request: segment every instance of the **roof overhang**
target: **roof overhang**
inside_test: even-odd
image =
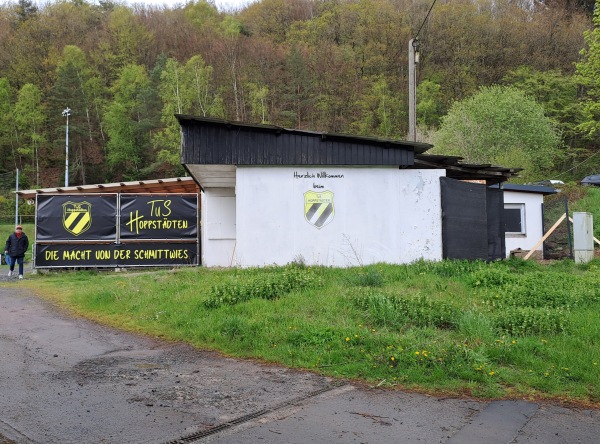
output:
[[[555,194],[560,192],[560,190],[551,187],[538,185],[531,185],[509,184],[505,184],[500,185],[496,185],[493,187],[499,187],[505,191],[509,191],[529,193],[533,193],[537,194],[548,195]]]
[[[199,189],[198,185],[192,177],[179,177],[175,178],[170,178],[140,181],[135,181],[101,184],[86,185],[63,187],[23,190],[15,192],[19,197],[25,199],[35,199],[36,195],[47,194],[89,194],[112,193],[132,193],[175,194],[198,193]]]

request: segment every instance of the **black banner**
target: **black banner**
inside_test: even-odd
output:
[[[114,244],[55,244],[51,245],[37,244],[35,254],[35,266],[41,268],[64,267],[111,267],[144,266],[198,265],[197,242],[173,243],[144,242],[146,243]]]
[[[137,239],[170,239],[177,240],[192,239],[196,240],[198,235],[197,226],[197,195],[138,195],[120,194],[120,239],[126,240]]]
[[[76,240],[87,241],[116,241],[117,194],[113,195],[39,195],[37,199],[36,222],[36,241],[72,241]]]

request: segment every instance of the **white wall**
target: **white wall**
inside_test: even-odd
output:
[[[349,266],[381,262],[394,263],[408,263],[422,258],[428,260],[442,260],[441,210],[439,177],[446,173],[442,170],[401,170],[396,168],[324,167],[252,167],[237,167],[236,178],[236,241],[233,265],[246,266],[282,265],[301,258],[308,264],[319,264],[331,266]],[[331,191],[334,208],[333,219],[319,229],[305,219],[305,192],[320,192]],[[209,266],[222,260],[213,259],[216,242],[203,242],[205,264]],[[205,207],[203,200],[203,221],[209,220],[204,211],[210,212],[210,200]],[[328,177],[319,177],[324,171]]]
[[[506,256],[509,257],[511,251],[516,249],[529,250],[542,238],[544,234],[543,230],[542,213],[543,194],[537,193],[510,191],[504,191],[504,204],[512,203],[521,204],[525,204],[525,234],[507,234],[505,239],[506,251]],[[540,245],[536,250],[543,250],[543,245]]]
[[[219,266],[228,267],[233,265],[236,236],[236,201],[234,188],[206,188],[201,194],[201,214],[202,218],[201,227],[202,232],[201,237],[202,265],[212,267]]]

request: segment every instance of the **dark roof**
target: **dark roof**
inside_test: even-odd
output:
[[[561,191],[551,187],[539,185],[530,185],[508,184],[504,183],[501,187],[504,191],[510,191],[532,193],[541,194],[546,195],[555,194]],[[498,188],[500,185],[493,185],[492,188]]]
[[[521,170],[485,164],[464,164],[461,157],[432,155],[424,153],[434,146],[424,143],[331,133],[287,129],[272,125],[257,124],[183,115],[176,115],[182,129],[182,163],[203,186],[216,186],[230,183],[235,177],[235,168],[228,169],[224,166],[245,165],[295,165],[318,166],[322,165],[341,166],[351,165],[370,166],[397,166],[401,168],[432,169],[445,169],[447,177],[462,180],[481,180],[489,184],[505,182]],[[213,165],[221,165],[222,171],[213,170]],[[209,181],[211,185],[206,185],[201,181]]]
[[[463,163],[462,157],[454,156],[420,154],[415,157],[415,167],[425,169],[446,169],[446,177],[458,180],[474,180],[485,181],[489,184],[496,184],[504,182],[512,177],[516,177],[522,169],[497,166],[489,164],[471,164]]]
[[[236,121],[230,121],[219,119],[185,115],[175,115],[183,128],[187,127],[191,125],[200,124],[204,126],[209,126],[220,127],[235,131],[239,131],[248,130],[254,132],[261,132],[273,134],[278,136],[286,134],[319,139],[323,141],[336,141],[345,142],[351,144],[359,144],[389,148],[407,148],[417,154],[423,153],[433,147],[431,144],[398,140],[387,139],[365,136],[357,136],[337,133],[317,132],[293,129],[288,129],[274,125],[249,123]]]

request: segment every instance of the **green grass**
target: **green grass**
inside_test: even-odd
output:
[[[219,350],[228,355],[278,363],[291,367],[308,369],[328,376],[361,380],[373,385],[394,386],[428,392],[485,397],[519,397],[552,398],[600,406],[600,261],[579,266],[568,260],[549,265],[513,259],[489,264],[463,261],[419,262],[408,265],[378,265],[348,269],[298,266],[218,270],[199,268],[119,273],[89,272],[54,272],[23,282],[44,296],[85,316],[121,328],[173,340],[189,342],[199,348]]]

